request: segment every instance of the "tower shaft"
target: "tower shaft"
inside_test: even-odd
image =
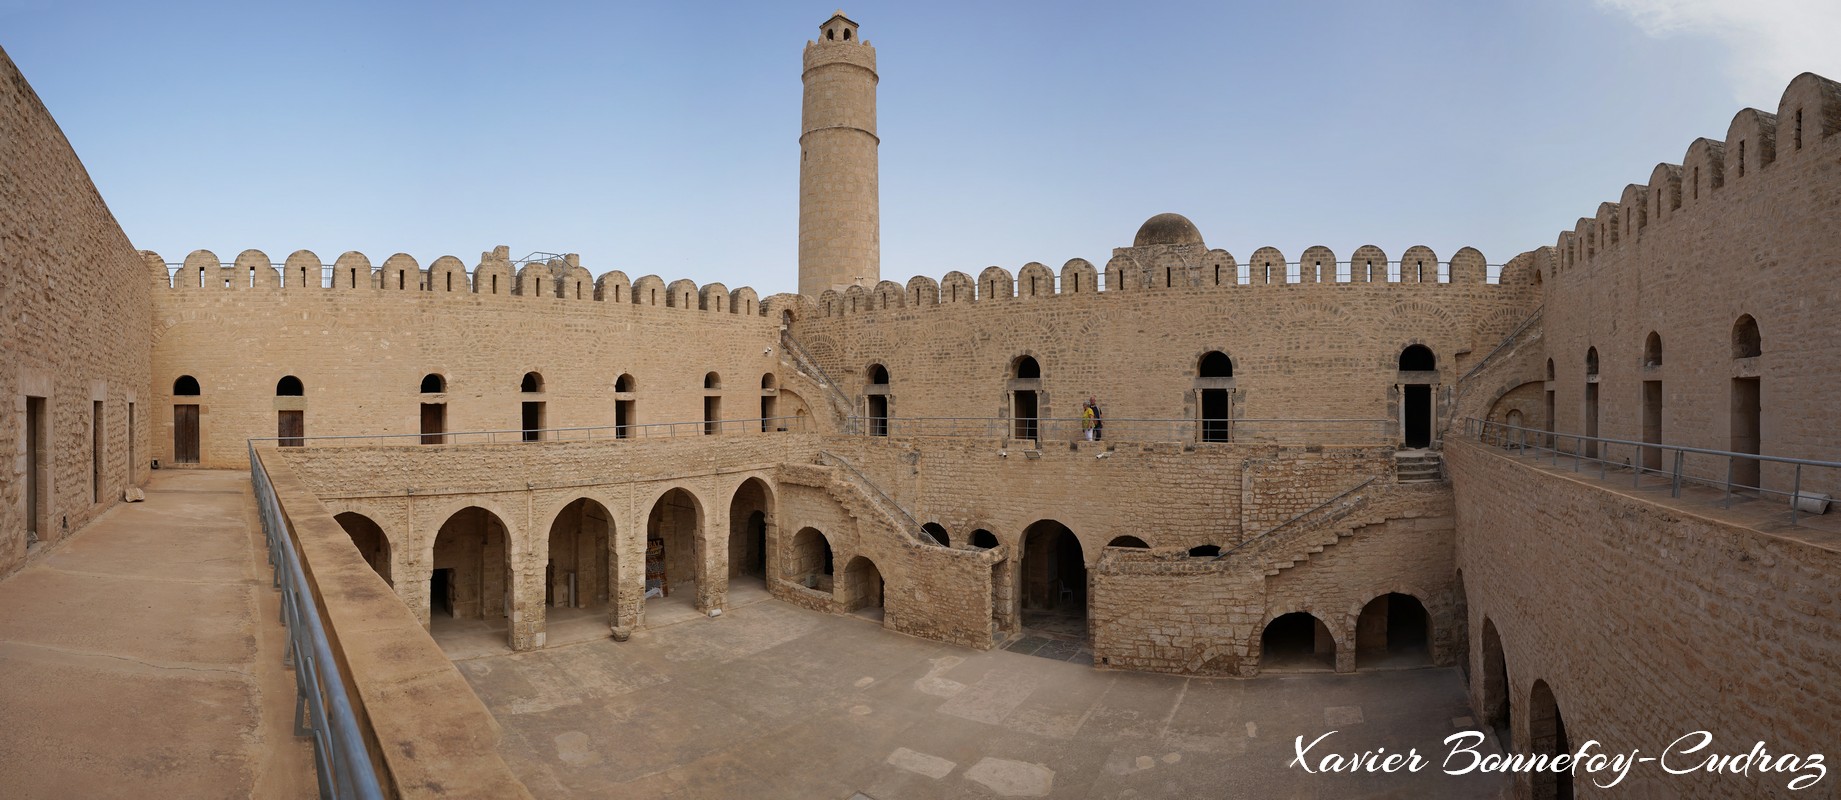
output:
[[[868,288],[880,280],[878,174],[878,138],[876,134],[876,58],[874,48],[857,36],[857,25],[839,13],[822,25],[819,39],[806,44],[804,55],[800,185],[799,251],[799,292],[814,297],[825,291],[860,283]]]

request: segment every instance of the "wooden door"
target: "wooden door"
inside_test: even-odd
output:
[[[199,406],[195,404],[174,405],[174,462],[186,464],[199,462],[200,441],[199,418]]]
[[[277,435],[280,439],[279,445],[285,447],[297,447],[303,445],[304,429],[304,410],[282,410],[278,412],[278,424]]]
[[[445,404],[437,403],[423,403],[421,407],[421,444],[440,444],[444,443],[445,423]]]

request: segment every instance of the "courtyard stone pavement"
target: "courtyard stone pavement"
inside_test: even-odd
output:
[[[896,634],[860,617],[821,614],[773,601],[758,586],[731,590],[731,606],[717,619],[677,615],[669,625],[652,622],[623,643],[610,640],[600,619],[574,610],[552,628],[549,649],[511,654],[486,626],[437,628],[456,664],[501,723],[505,759],[537,797],[764,798],[900,800],[906,798],[1048,797],[1053,798],[1506,798],[1509,782],[1499,775],[1448,776],[1438,770],[1446,735],[1473,727],[1458,670],[1433,668],[1334,673],[1287,673],[1246,680],[1196,678],[1114,671],[1000,650],[980,652]],[[1311,775],[1287,766],[1299,734],[1308,741],[1331,730],[1336,752],[1415,749],[1432,763],[1419,773]]]

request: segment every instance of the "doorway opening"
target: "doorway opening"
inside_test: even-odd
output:
[[[1087,614],[1088,578],[1080,541],[1070,529],[1055,520],[1041,520],[1025,529],[1019,573],[1019,595],[1024,633],[1085,644],[1089,637]]]
[[[1731,450],[1738,453],[1757,454],[1761,452],[1761,383],[1759,378],[1738,378],[1732,380],[1731,405]],[[1760,463],[1757,459],[1734,458],[1731,469],[1734,488],[1758,488],[1761,483]]]
[[[1357,668],[1430,666],[1430,618],[1422,603],[1410,594],[1390,593],[1374,599],[1365,605],[1358,618],[1356,632],[1356,650]]]
[[[26,397],[26,479],[27,543],[31,544],[44,540],[48,531],[46,521],[49,509],[47,494],[48,480],[48,461],[46,449],[49,438],[47,429],[46,399],[42,397]]]
[[[1312,671],[1331,670],[1335,669],[1335,642],[1327,627],[1309,612],[1293,612],[1276,617],[1267,624],[1261,635],[1260,670]]]

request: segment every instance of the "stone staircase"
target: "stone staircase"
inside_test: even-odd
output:
[[[1336,544],[1363,526],[1384,521],[1382,515],[1361,513],[1372,503],[1372,497],[1384,490],[1378,483],[1370,482],[1257,537],[1224,556],[1261,570],[1268,578],[1308,560],[1313,556]]]
[[[1396,482],[1401,484],[1424,483],[1431,483],[1443,480],[1442,471],[1442,459],[1439,451],[1427,449],[1403,450],[1395,452]]]
[[[821,451],[818,455],[818,465],[831,467],[829,479],[822,488],[851,516],[860,522],[889,530],[906,543],[918,545],[933,543],[933,539],[924,533],[919,522],[889,496],[846,460],[832,453]]]

